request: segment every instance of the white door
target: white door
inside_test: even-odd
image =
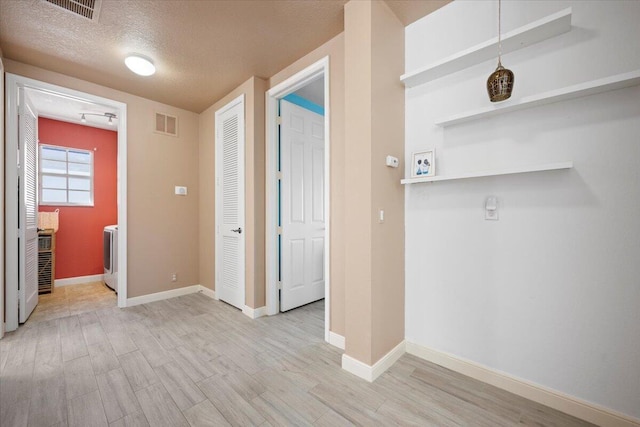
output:
[[[283,100],[280,105],[281,117],[281,145],[280,149],[281,171],[281,280],[280,311],[286,311],[323,298],[325,289],[324,266],[324,232],[325,228],[324,207],[324,118],[320,115]]]
[[[245,303],[245,251],[244,208],[244,159],[245,143],[244,120],[244,97],[241,96],[216,112],[215,126],[216,130],[216,284],[216,297],[243,310]]]
[[[19,322],[24,323],[34,309],[38,302],[38,244],[37,221],[38,194],[37,187],[38,177],[37,154],[37,116],[23,89],[19,89],[19,127],[18,132],[19,148],[18,190],[19,196],[19,215],[18,219],[19,235]]]

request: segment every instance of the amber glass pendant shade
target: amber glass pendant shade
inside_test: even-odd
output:
[[[503,67],[501,63],[501,55],[502,51],[501,42],[501,0],[498,0],[498,65],[496,69],[489,77],[487,81],[487,90],[491,102],[498,102],[506,100],[510,98],[514,87],[514,73],[510,70]]]
[[[497,102],[509,99],[512,93],[514,82],[514,74],[511,70],[504,68],[499,61],[497,69],[489,76],[487,83],[487,89],[489,96],[491,102]]]

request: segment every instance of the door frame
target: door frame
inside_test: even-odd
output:
[[[5,275],[6,297],[5,301],[6,331],[18,329],[18,288],[17,284],[18,272],[18,255],[14,245],[18,238],[18,196],[16,191],[17,185],[17,165],[15,161],[17,155],[18,139],[18,89],[22,88],[48,92],[64,97],[80,100],[111,107],[117,110],[118,117],[117,142],[118,147],[117,174],[118,230],[119,237],[118,248],[118,307],[126,307],[127,301],[127,105],[124,103],[10,73],[6,73],[5,87],[6,101],[6,138],[5,185],[3,189],[5,197]]]
[[[219,292],[221,287],[219,279],[222,268],[222,240],[220,231],[220,227],[222,220],[222,193],[219,184],[219,180],[222,170],[222,148],[219,144],[223,142],[219,138],[219,132],[218,123],[221,123],[220,117],[226,112],[240,104],[243,106],[243,112],[242,125],[240,130],[242,135],[242,163],[246,169],[246,107],[245,96],[246,95],[242,94],[220,108],[215,113],[214,125],[215,133],[214,137],[215,179],[215,204],[214,227],[215,231],[214,248],[215,260],[214,258],[215,275],[214,279],[215,287],[215,299],[220,301]],[[241,240],[241,251],[243,258],[243,264],[240,272],[242,297],[242,311],[246,306],[246,205],[246,170],[238,176],[242,181],[242,191],[239,195],[242,205],[242,222],[241,226],[245,234],[240,236]]]
[[[324,262],[325,290],[325,341],[329,342],[330,320],[330,245],[330,137],[330,118],[329,55],[321,59],[268,90],[265,95],[266,99],[266,172],[265,176],[266,204],[266,245],[265,249],[266,257],[266,307],[268,315],[276,315],[279,311],[277,269],[278,261],[278,211],[277,164],[278,128],[277,118],[278,114],[278,101],[287,95],[292,93],[322,75],[324,80],[324,131],[325,151],[324,164],[325,226],[324,237],[325,241]]]

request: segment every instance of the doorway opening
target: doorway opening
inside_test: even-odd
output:
[[[117,153],[112,153],[116,163],[116,222],[118,226],[118,237],[113,253],[117,253],[118,267],[111,282],[118,281],[117,306],[126,307],[127,293],[127,273],[126,250],[127,246],[126,197],[126,104],[108,99],[12,74],[6,74],[6,158],[5,163],[6,179],[4,191],[6,204],[5,219],[6,238],[5,243],[6,298],[5,303],[6,331],[16,330],[19,324],[27,320],[35,300],[37,305],[37,281],[35,295],[29,290],[33,285],[33,271],[40,269],[38,255],[15,250],[24,234],[24,230],[37,214],[40,196],[52,204],[94,206],[94,161],[100,148],[80,149],[59,144],[46,144],[52,140],[35,141],[36,154],[33,160],[21,158],[21,165],[34,170],[37,188],[34,199],[25,203],[20,194],[26,194],[25,187],[19,180],[20,172],[17,161],[20,149],[25,146],[23,119],[25,106],[29,105],[36,127],[35,138],[39,137],[37,127],[39,123],[49,126],[61,126],[67,124],[90,125],[94,128],[116,131]],[[100,233],[96,251],[102,251],[103,237]],[[27,211],[28,222],[21,218],[20,211]],[[54,211],[54,206],[49,206],[42,211]],[[23,283],[29,277],[29,283]]]
[[[266,93],[267,122],[266,213],[266,294],[267,314],[271,315],[324,298],[325,340],[329,342],[330,316],[330,119],[329,98],[329,58],[325,57],[271,89]]]

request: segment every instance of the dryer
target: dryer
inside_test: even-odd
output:
[[[103,249],[104,271],[104,280],[105,284],[117,293],[118,289],[118,279],[117,275],[118,271],[118,225],[111,225],[104,228],[103,237]]]

